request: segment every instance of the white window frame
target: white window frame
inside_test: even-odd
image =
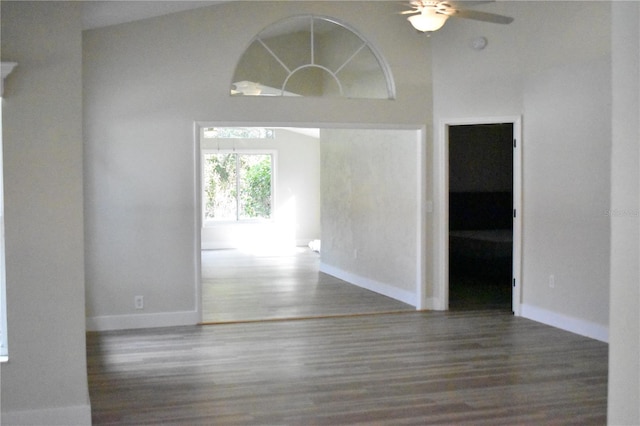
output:
[[[346,23],[328,16],[312,15],[297,15],[275,22],[255,36],[248,49],[243,54],[237,65],[232,78],[236,79],[238,69],[245,55],[249,54],[250,47],[257,43],[262,46],[265,50],[281,67],[286,76],[280,87],[270,87],[254,81],[232,81],[230,95],[235,96],[301,96],[286,90],[287,84],[293,75],[299,71],[311,68],[321,69],[329,75],[337,85],[339,89],[340,96],[349,97],[345,93],[343,84],[340,78],[340,72],[351,63],[358,54],[365,49],[369,50],[377,62],[379,70],[384,76],[387,95],[386,98],[378,97],[372,99],[385,99],[392,100],[396,98],[396,92],[394,80],[390,68],[380,52],[360,33]],[[315,27],[318,22],[332,24],[345,30],[360,40],[360,45],[354,49],[341,65],[334,69],[323,63],[316,54],[314,37],[316,33]],[[287,65],[285,60],[281,59],[276,52],[269,47],[268,36],[274,33],[282,34],[283,30],[288,30],[292,23],[301,22],[307,19],[310,36],[309,41],[309,50],[303,54],[309,61],[294,68]],[[362,98],[358,95],[353,98]],[[368,99],[365,95],[364,99]]]
[[[222,149],[202,149],[201,152],[201,187],[201,218],[203,227],[214,227],[220,225],[255,223],[267,223],[274,222],[276,193],[275,187],[277,164],[277,150],[269,149]],[[225,220],[218,220],[206,219],[206,204],[204,200],[206,200],[205,189],[205,156],[208,154],[230,154],[228,153],[250,155],[271,155],[271,216],[267,219],[247,219]]]
[[[1,80],[0,81],[0,362],[8,362],[8,340],[6,292],[5,241],[4,214],[4,183],[3,178],[4,174],[3,167],[3,137],[2,114],[4,87],[5,80],[8,76],[18,64],[14,62],[1,62],[0,67]]]
[[[8,361],[8,349],[7,326],[6,295],[5,253],[4,211],[4,193],[3,170],[3,160],[2,115],[2,109],[0,106],[0,362],[4,362]],[[0,104],[3,98],[0,95]]]

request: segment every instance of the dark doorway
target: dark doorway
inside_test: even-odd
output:
[[[458,125],[449,127],[449,308],[453,310],[472,309],[512,309],[513,217],[513,123],[489,124]]]

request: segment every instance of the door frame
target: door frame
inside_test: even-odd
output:
[[[438,142],[434,144],[434,203],[436,208],[434,212],[434,291],[435,309],[442,310],[449,310],[449,128],[453,126],[509,123],[513,124],[514,149],[513,154],[513,200],[514,218],[513,222],[512,293],[512,310],[515,316],[521,316],[522,294],[521,266],[522,262],[522,116],[498,116],[496,117],[477,117],[444,119],[439,122],[438,131]]]

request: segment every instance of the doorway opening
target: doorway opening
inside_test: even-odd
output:
[[[400,129],[348,129],[341,126],[316,129],[289,127],[270,127],[267,138],[207,138],[216,124],[196,123],[198,215],[198,304],[202,323],[244,322],[413,311],[424,308],[425,283],[424,252],[424,186],[425,164],[423,157],[425,140],[423,127]],[[258,152],[269,153],[271,159],[270,214],[261,218],[238,214],[238,206],[246,203],[239,194],[230,202],[214,193],[221,176],[231,175],[221,160],[232,154],[239,155]],[[234,207],[231,221],[215,211],[217,205]],[[400,205],[405,216],[389,221],[389,216],[398,210]],[[234,127],[222,134],[245,134]],[[391,244],[397,254],[389,260],[388,250]],[[233,179],[231,189],[243,187]],[[404,185],[403,191],[398,191],[398,185]]]
[[[459,125],[449,126],[449,310],[487,309],[511,310],[512,302],[513,224],[513,123]]]
[[[439,130],[440,143],[434,145],[435,168],[434,214],[435,240],[435,304],[436,309],[509,309],[519,317],[521,308],[521,232],[522,226],[521,207],[522,199],[521,118],[517,116],[491,118],[446,120],[441,123]]]

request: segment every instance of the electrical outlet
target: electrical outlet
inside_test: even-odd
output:
[[[550,276],[549,274],[549,288],[555,288],[555,277],[552,273]]]
[[[143,296],[139,295],[134,297],[134,301],[135,309],[144,309],[144,300]]]

